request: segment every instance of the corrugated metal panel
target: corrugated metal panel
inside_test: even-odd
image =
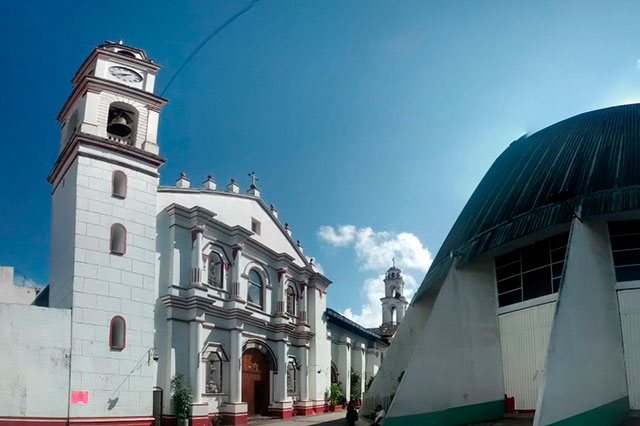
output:
[[[524,236],[552,226],[567,224],[572,220],[572,212],[558,203],[551,203],[548,198],[552,193],[567,190],[575,194],[574,204],[582,204],[582,217],[588,217],[631,210],[640,208],[640,132],[640,104],[607,108],[582,114],[557,123],[531,135],[524,136],[511,144],[496,160],[483,178],[465,206],[436,256],[431,268],[436,268],[447,259],[452,251],[461,253],[461,265],[482,253]],[[431,279],[428,274],[415,297],[421,297],[424,287],[428,287]]]
[[[624,347],[630,405],[632,410],[640,410],[640,290],[627,290],[618,292]]]
[[[515,406],[517,410],[535,410],[538,392],[542,379],[556,303],[554,302],[499,315],[499,321],[505,388],[505,394],[515,397]]]

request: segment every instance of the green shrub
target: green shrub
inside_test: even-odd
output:
[[[184,377],[179,374],[174,376],[171,382],[172,399],[175,413],[178,419],[187,419],[189,414],[189,408],[192,401],[193,394],[191,389],[185,384]]]
[[[328,400],[331,405],[337,405],[338,401],[343,397],[344,397],[344,394],[337,383],[332,383],[330,388],[328,392]]]

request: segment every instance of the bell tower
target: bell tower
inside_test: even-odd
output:
[[[407,307],[408,303],[403,295],[404,291],[404,281],[402,277],[401,270],[396,267],[394,259],[393,266],[386,271],[384,280],[385,288],[385,297],[381,298],[383,319],[382,328],[388,329],[393,327],[393,333],[402,320]]]
[[[153,93],[156,75],[160,68],[140,49],[113,42],[107,42],[93,50],[72,79],[73,89],[58,116],[61,127],[59,156],[48,178],[52,188],[52,231],[51,238],[50,307],[72,308],[71,402],[75,392],[82,392],[83,405],[70,403],[69,412],[72,418],[100,418],[150,416],[152,411],[154,326],[154,309],[156,298],[156,202],[159,171],[165,160],[159,156],[157,136],[160,111],[167,101]]]

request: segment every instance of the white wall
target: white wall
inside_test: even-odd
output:
[[[607,226],[604,222],[581,222],[574,218],[571,229],[566,263],[559,293],[556,312],[552,330],[543,383],[540,390],[534,425],[539,426],[551,425],[584,413],[594,413],[595,409],[625,398],[628,394],[625,374],[621,327],[616,297],[614,272]],[[615,425],[627,417],[623,409],[619,416],[610,413],[604,418],[599,418],[583,424]]]
[[[624,350],[628,385],[630,408],[633,410],[640,410],[640,289],[619,291],[618,296],[623,336],[624,344]]]
[[[536,406],[539,387],[542,382],[551,329],[555,312],[555,302],[553,302],[499,315],[500,336],[506,396],[515,397],[515,409],[520,410],[535,410]]]
[[[89,391],[89,405],[72,405],[71,417],[103,417],[152,415],[153,370],[146,353],[154,346],[154,328],[156,248],[156,212],[155,197],[158,178],[124,166],[93,158],[77,157],[76,213],[73,294],[73,350],[71,382],[72,390]],[[126,346],[122,351],[109,348],[109,328],[111,320],[117,314],[126,320]],[[126,253],[122,256],[111,254],[109,244],[111,226],[114,222],[123,224],[127,231]],[[127,176],[127,195],[125,199],[111,197],[113,170],[122,170]],[[80,147],[93,155],[124,162],[125,158],[112,153],[86,147]]]
[[[183,193],[171,191],[163,187],[158,194],[158,213],[174,202],[188,208],[201,206],[217,214],[214,218],[230,226],[241,226],[251,232],[251,219],[254,218],[261,223],[261,230],[260,235],[253,235],[252,238],[278,253],[286,253],[292,256],[296,265],[304,266],[304,261],[293,247],[291,241],[274,221],[275,220],[256,200],[249,197],[230,194],[223,192],[193,192]]]
[[[71,311],[67,309],[44,308],[33,306],[9,304],[0,304],[0,416],[33,417],[66,417],[69,393],[69,362],[71,354],[70,328],[71,322]]]
[[[4,267],[0,266],[0,303],[12,303],[30,305],[34,300],[37,294],[37,289],[30,287],[23,287],[14,285],[14,267]]]
[[[496,298],[493,261],[481,261],[474,265],[459,269],[452,268],[444,282],[402,379],[388,413],[388,424],[405,424],[407,420],[402,416],[421,415],[427,421],[429,414],[445,412],[449,409],[487,403],[500,403],[504,397],[499,331],[496,310],[497,302]],[[469,417],[465,423],[487,419]],[[397,340],[392,346],[405,343]]]
[[[399,383],[398,379],[405,370],[423,331],[427,319],[432,312],[433,306],[442,283],[438,283],[427,290],[426,294],[419,300],[412,303],[406,312],[404,318],[397,331],[391,344],[385,351],[384,358],[369,389],[365,394],[362,408],[362,412],[371,413],[379,403],[386,408],[390,404],[392,395],[396,392]]]

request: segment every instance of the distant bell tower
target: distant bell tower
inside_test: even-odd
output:
[[[77,396],[79,391],[85,403],[69,405],[70,417],[117,418],[150,416],[152,412],[153,364],[150,360],[154,344],[154,310],[156,298],[156,202],[159,171],[165,160],[159,156],[157,136],[160,111],[167,101],[153,93],[156,75],[160,67],[147,57],[143,50],[125,45],[121,42],[107,42],[93,50],[72,79],[73,89],[58,116],[61,127],[59,156],[48,178],[52,191],[51,265],[49,303],[52,308],[72,308],[71,394]]]
[[[381,298],[383,323],[380,329],[386,334],[393,334],[402,320],[407,307],[408,303],[403,295],[404,291],[404,281],[402,277],[401,270],[396,267],[394,258],[393,265],[386,271],[384,280],[385,288],[385,297]]]

